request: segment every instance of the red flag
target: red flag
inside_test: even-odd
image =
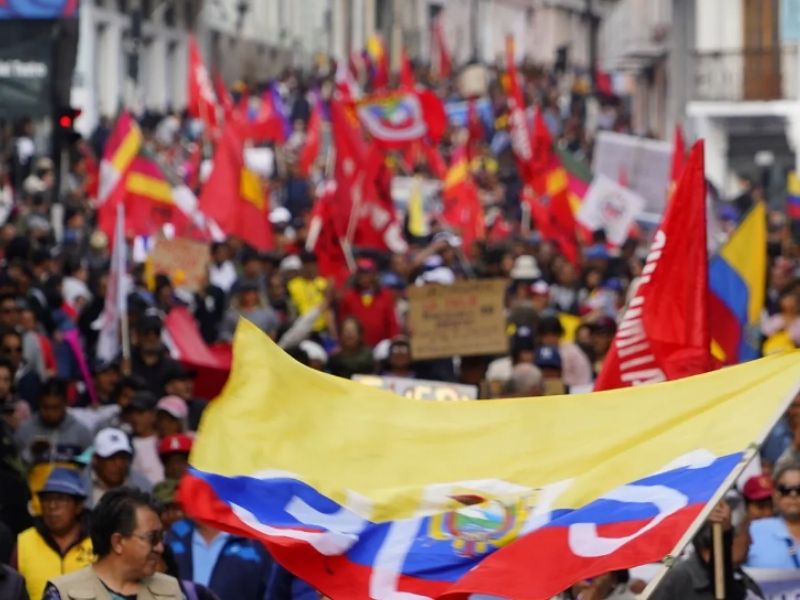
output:
[[[386,87],[389,82],[389,74],[388,57],[382,37],[377,34],[372,34],[367,41],[366,50],[366,56],[370,63],[370,79],[373,90],[380,90]]]
[[[200,195],[199,204],[205,214],[214,219],[222,231],[229,235],[236,236],[258,250],[270,250],[273,244],[271,227],[268,220],[269,202],[257,175],[248,169],[244,162],[244,143],[234,127],[226,127],[214,155],[213,170]]]
[[[212,82],[203,60],[195,38],[189,35],[189,61],[188,94],[187,108],[190,115],[201,120],[205,123],[206,129],[214,135],[218,134],[219,124],[217,99],[213,89]]]
[[[359,185],[358,181],[359,175],[365,164],[366,160],[367,149],[362,137],[359,123],[353,111],[348,109],[347,105],[341,102],[333,101],[331,105],[331,126],[333,145],[335,150],[334,177],[336,184],[336,199],[337,209],[334,214],[337,233],[344,238],[347,233],[352,207],[353,193]]]
[[[514,56],[514,43],[513,36],[507,36],[506,41],[506,47],[507,69],[509,88],[508,92],[509,128],[512,149],[523,182],[529,182],[533,176],[531,163],[533,155],[530,133],[525,112],[525,107],[522,92],[518,81]]]
[[[412,66],[407,52],[404,47],[401,52],[400,79],[400,89],[413,90],[416,86],[416,84]]]
[[[249,109],[247,96],[243,96],[236,111],[234,122],[236,133],[241,139],[261,142],[265,141],[279,143],[286,143],[286,129],[282,118],[274,104],[272,94],[268,89],[260,97],[260,106],[255,118],[251,120],[248,115]]]
[[[319,154],[321,139],[321,129],[322,123],[321,108],[318,100],[312,108],[311,116],[308,123],[306,131],[305,143],[298,156],[298,168],[301,175],[307,178],[310,174],[311,168]]]
[[[335,215],[337,211],[336,183],[331,180],[322,185],[311,214],[306,242],[306,249],[316,254],[320,274],[326,278],[333,278],[337,286],[343,286],[350,274],[341,242],[342,237],[338,233]]]
[[[360,98],[361,94],[358,84],[354,77],[350,68],[349,63],[342,61],[337,64],[335,76],[335,84],[336,94],[340,100],[347,102],[351,102]]]
[[[234,110],[234,106],[233,99],[224,82],[220,74],[217,72],[214,76],[214,85],[216,96],[219,99],[226,119],[230,119]]]
[[[686,150],[683,132],[680,124],[675,124],[674,137],[673,152],[671,164],[670,179],[670,189],[674,188],[678,181],[685,164]]]
[[[194,393],[203,398],[213,398],[220,392],[228,376],[231,366],[231,356],[217,351],[207,345],[201,336],[196,321],[190,312],[185,307],[174,307],[167,315],[164,323],[166,336],[171,356],[187,367],[197,371],[197,377],[194,388]]]
[[[476,108],[475,100],[471,98],[467,101],[467,129],[469,135],[467,149],[470,160],[477,154],[479,144],[485,140],[486,136],[485,129]]]
[[[443,29],[442,19],[441,15],[435,19],[432,29],[432,67],[439,79],[445,79],[449,78],[452,71],[452,61],[445,44],[445,37]]]
[[[430,90],[420,90],[415,93],[419,99],[421,106],[426,128],[426,136],[434,143],[438,143],[444,135],[448,125],[448,120],[445,107],[443,102],[437,94]]]
[[[596,391],[676,379],[702,373],[716,368],[710,350],[710,332],[708,318],[708,263],[706,239],[706,190],[702,141],[694,146],[653,242],[634,297],[629,304],[595,385]]]
[[[454,152],[452,163],[445,180],[442,193],[443,208],[442,217],[444,221],[456,230],[462,238],[464,251],[468,257],[471,252],[473,243],[477,240],[485,238],[485,231],[484,210],[476,187],[469,172],[469,162],[465,145],[461,145]]]
[[[374,145],[370,148],[367,161],[359,179],[358,198],[352,209],[357,211],[355,217],[355,227],[351,241],[353,245],[374,250],[404,253],[408,248],[403,236],[402,227],[396,213],[391,195],[391,185],[392,173],[385,163],[383,150]]]

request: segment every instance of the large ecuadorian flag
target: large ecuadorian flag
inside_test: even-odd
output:
[[[650,386],[583,395],[450,403],[413,400],[311,370],[294,361],[249,322],[242,321],[235,337],[233,370],[224,391],[206,409],[190,459],[191,470],[181,483],[180,496],[189,515],[226,530],[263,540],[278,561],[334,600],[461,598],[477,593],[516,599],[547,599],[578,580],[611,570],[664,559],[736,468],[746,450],[759,443],[787,405],[800,379],[800,353],[782,354],[692,378]]]

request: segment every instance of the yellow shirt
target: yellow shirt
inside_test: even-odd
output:
[[[328,283],[326,279],[319,276],[311,280],[298,276],[289,281],[287,286],[291,300],[297,308],[301,316],[320,305],[325,300]],[[322,315],[315,321],[313,330],[317,332],[325,331],[327,328],[326,316]]]
[[[88,536],[70,548],[63,557],[46,542],[42,536],[35,528],[31,527],[22,532],[17,539],[17,558],[18,572],[24,577],[29,597],[38,599],[42,597],[45,588],[48,581],[62,575],[74,572],[92,564],[94,560],[94,554],[91,541]]]

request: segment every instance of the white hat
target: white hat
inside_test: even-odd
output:
[[[288,255],[280,262],[279,269],[281,271],[289,271],[298,270],[298,271],[302,269],[302,262],[299,256],[295,255]]]
[[[299,347],[305,352],[309,359],[319,361],[323,364],[327,364],[328,356],[322,345],[310,340],[305,340],[299,343]]]
[[[536,260],[533,256],[527,255],[521,255],[515,259],[510,275],[513,280],[533,280],[541,277],[541,272],[538,267]]]
[[[133,454],[133,449],[127,434],[119,428],[108,427],[101,430],[96,434],[94,441],[94,454],[102,458],[107,458],[121,452],[124,452],[132,456]]]
[[[390,347],[392,342],[391,339],[384,339],[376,344],[373,350],[373,360],[377,362],[381,362],[387,360],[389,356]]]
[[[270,222],[275,225],[289,223],[291,220],[291,212],[286,208],[282,206],[277,207],[270,212],[269,217]]]

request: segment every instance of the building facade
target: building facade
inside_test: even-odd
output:
[[[364,47],[371,35],[380,34],[385,41],[393,68],[397,68],[401,49],[405,47],[412,58],[425,63],[430,60],[433,23],[440,15],[447,46],[456,67],[476,59],[485,64],[504,60],[506,35],[514,34],[518,61],[525,58],[550,67],[561,57],[570,67],[588,69],[594,60],[593,41],[601,18],[616,3],[612,0],[85,0],[81,3],[79,48],[71,102],[83,111],[76,127],[87,135],[102,116],[114,116],[123,105],[158,111],[181,110],[186,102],[188,35],[195,34],[207,65],[230,85],[238,80],[257,82],[277,77],[285,68],[325,64],[329,56],[341,61]]]

